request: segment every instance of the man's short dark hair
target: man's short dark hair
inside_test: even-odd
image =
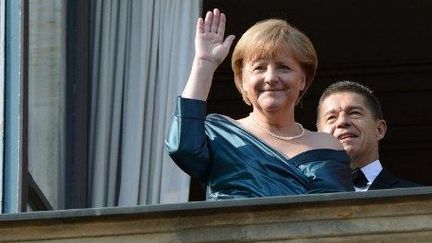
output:
[[[375,119],[383,119],[383,115],[381,105],[379,101],[375,95],[374,95],[372,90],[364,85],[351,81],[339,81],[332,84],[325,89],[320,98],[317,111],[317,119],[319,119],[319,113],[324,99],[333,94],[338,93],[349,92],[357,94],[363,97],[365,101],[367,107],[371,112]]]

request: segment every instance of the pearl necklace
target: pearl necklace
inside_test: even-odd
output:
[[[252,120],[253,121],[255,126],[263,131],[268,134],[275,138],[285,141],[288,141],[300,138],[303,136],[305,131],[302,125],[301,124],[296,122],[296,123],[299,127],[301,129],[301,133],[299,135],[293,136],[282,136],[275,134],[267,129],[265,128],[256,121],[253,117],[254,116],[250,116]]]

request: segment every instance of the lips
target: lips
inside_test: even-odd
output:
[[[345,132],[347,133],[343,133],[337,136],[337,139],[341,141],[346,139],[358,137],[357,135],[349,132]]]
[[[262,90],[262,92],[271,92],[278,91],[282,91],[285,89],[264,89],[266,90]]]
[[[261,93],[272,93],[285,92],[285,90],[283,89],[265,89],[267,90],[262,90]]]

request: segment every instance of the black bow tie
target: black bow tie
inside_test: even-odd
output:
[[[368,181],[366,177],[362,171],[361,169],[357,168],[352,171],[352,173],[353,183],[355,187],[360,188],[365,188],[367,185]]]

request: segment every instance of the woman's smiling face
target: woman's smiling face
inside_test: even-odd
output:
[[[242,85],[245,92],[254,109],[263,110],[269,112],[274,112],[289,109],[293,109],[297,102],[300,92],[304,90],[306,82],[304,73],[298,62],[285,53],[280,54],[273,57],[258,58],[244,63],[242,76],[243,80]]]

